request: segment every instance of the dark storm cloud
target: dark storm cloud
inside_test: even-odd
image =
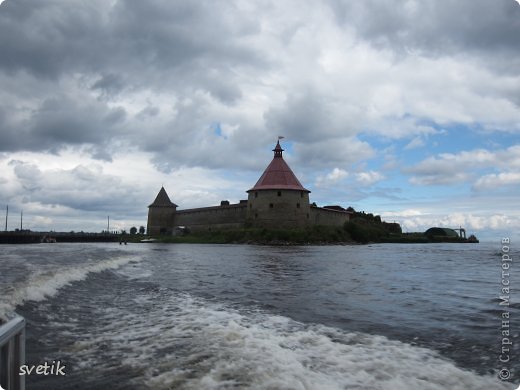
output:
[[[105,146],[121,136],[122,124],[127,118],[124,108],[114,108],[108,104],[116,98],[125,98],[140,91],[166,92],[190,100],[195,93],[206,93],[225,105],[232,105],[242,97],[240,86],[233,81],[236,68],[261,66],[267,68],[267,62],[243,40],[259,30],[259,24],[253,15],[238,15],[239,11],[231,2],[116,1],[73,2],[66,0],[33,1],[23,0],[17,1],[9,0],[2,5],[0,12],[0,73],[9,78],[18,78],[21,82],[8,84],[4,92],[18,99],[9,110],[0,110],[0,131],[2,135],[1,151],[57,151],[64,145],[90,144],[95,158],[111,159]],[[144,129],[141,125],[126,123],[124,127],[125,138],[144,150],[158,152],[170,150],[163,143],[175,139],[171,135],[204,130],[216,117],[207,118],[207,107],[201,105],[196,112],[187,111],[199,117],[173,119],[173,113],[166,113],[171,128],[163,129],[150,121]],[[159,114],[160,109],[142,107],[134,118],[147,121]],[[154,140],[166,135],[160,144],[142,138],[142,131],[155,134]],[[20,91],[33,91],[33,96],[21,95]]]
[[[33,126],[32,133],[37,135],[43,140],[47,139],[52,143],[57,143],[61,142],[74,144],[77,143],[98,143],[103,139],[104,127],[109,126],[123,119],[125,115],[124,110],[120,109],[116,109],[109,112],[98,112],[92,118],[91,115],[95,111],[94,107],[79,107],[75,102],[65,99],[47,99],[33,117]]]
[[[28,150],[32,151],[45,150],[56,152],[64,145],[103,144],[109,137],[117,135],[119,125],[125,120],[126,114],[124,109],[117,107],[111,109],[95,101],[77,101],[65,96],[56,95],[42,101],[37,109],[29,113],[24,120],[12,123],[7,122],[5,110],[0,109],[0,123],[3,141],[0,145],[0,150],[7,151]],[[106,130],[110,130],[108,135]]]
[[[101,78],[91,87],[107,90],[121,90],[123,81],[128,84],[142,87],[151,82],[157,87],[168,81],[175,84],[179,76],[173,71],[191,72],[218,69],[217,79],[225,76],[232,65],[260,59],[240,41],[243,36],[256,31],[254,17],[233,19],[234,6],[227,2],[173,2],[160,0],[145,2],[120,0],[112,8],[109,1],[77,2],[66,0],[33,1],[27,0],[14,1],[10,0],[5,2],[0,13],[0,47],[2,51],[0,67],[11,73],[26,70],[39,76],[56,78],[65,73],[80,72],[102,74]]]
[[[126,83],[121,76],[116,74],[111,73],[107,74],[101,76],[91,87],[92,90],[98,90],[102,92],[104,96],[108,96],[107,97],[116,95],[124,89]]]
[[[275,129],[289,138],[303,142],[313,142],[334,137],[341,137],[355,134],[355,128],[350,115],[351,113],[355,115],[349,107],[345,106],[338,106],[334,100],[324,100],[318,91],[307,91],[289,94],[285,104],[279,107],[273,107],[264,115],[269,128]]]
[[[443,55],[471,54],[483,61],[491,61],[495,64],[511,68],[514,64],[500,63],[516,56],[520,49],[520,5],[514,0],[451,0],[433,1],[369,0],[361,2],[341,1],[331,0],[329,3],[340,23],[353,27],[359,36],[377,46],[402,51],[420,51],[422,55],[438,56]],[[492,52],[495,58],[488,58]]]
[[[223,137],[216,135],[210,126],[200,126],[201,131],[187,131],[185,127],[181,126],[178,121],[175,126],[168,126],[163,129],[159,137],[142,141],[142,149],[151,152],[154,156],[151,161],[159,171],[166,173],[182,167],[208,167],[212,169],[246,169],[256,171],[264,168],[265,161],[271,156],[270,150],[274,145],[270,143],[263,142],[265,137],[261,135],[262,131],[256,131],[252,128],[242,130],[239,135],[235,137],[234,142],[230,142]],[[251,144],[252,139],[256,144],[254,148]],[[272,137],[269,142],[274,142]]]
[[[295,145],[296,154],[300,165],[307,163],[309,166],[322,168],[334,166],[343,167],[347,167],[358,162],[368,159],[374,156],[375,152],[368,143],[361,141],[354,137],[343,137],[345,138],[327,139],[310,143],[299,143]]]
[[[102,60],[101,52],[106,44],[105,31],[102,27],[101,7],[95,7],[103,3],[94,1],[80,4],[73,4],[67,1],[51,1],[10,0],[4,2],[0,11],[0,46],[2,53],[0,61],[0,67],[11,74],[15,74],[23,69],[40,77],[58,78],[63,71],[81,71]]]
[[[140,112],[136,114],[136,118],[140,120],[145,120],[150,117],[154,117],[158,115],[160,113],[160,109],[157,107],[152,106],[148,106],[144,108],[143,108]]]

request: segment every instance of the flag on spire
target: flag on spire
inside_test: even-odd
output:
[[[286,137],[282,136],[278,136],[278,140],[284,139]]]

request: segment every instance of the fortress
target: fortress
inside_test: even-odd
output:
[[[341,226],[350,219],[351,212],[339,206],[331,206],[319,207],[309,202],[309,190],[303,187],[283,158],[282,154],[284,150],[278,142],[273,150],[275,156],[255,185],[247,191],[248,199],[232,205],[227,201],[222,201],[220,206],[215,206],[181,210],[177,210],[177,205],[171,201],[163,186],[153,203],[149,205],[147,231],[148,235],[158,235],[173,234],[177,227],[183,227],[192,231],[230,229],[248,227],[292,229],[315,225]]]

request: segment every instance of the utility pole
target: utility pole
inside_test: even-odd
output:
[[[6,209],[5,225],[5,230],[7,233],[8,225],[8,206],[7,204]]]
[[[110,233],[110,218],[108,215],[107,220],[108,218],[107,223],[107,233]]]
[[[23,229],[23,210],[21,210],[20,223],[20,231],[24,230]]]

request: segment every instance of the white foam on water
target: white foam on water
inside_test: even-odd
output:
[[[321,325],[306,325],[283,316],[270,314],[259,310],[234,309],[223,305],[187,295],[162,291],[139,295],[135,300],[136,313],[130,313],[114,308],[100,313],[104,324],[76,342],[69,351],[83,366],[93,370],[102,369],[107,358],[134,372],[142,373],[135,384],[153,389],[195,389],[234,388],[274,389],[329,389],[442,390],[471,390],[506,389],[512,387],[492,376],[483,376],[460,368],[431,350],[414,346],[380,336],[345,331]],[[108,346],[104,350],[107,355],[100,353],[99,345]]]
[[[90,273],[95,273],[110,269],[116,269],[132,261],[138,261],[138,258],[130,256],[126,257],[118,257],[92,264],[71,266],[66,266],[58,267],[53,270],[47,270],[33,273],[28,279],[9,289],[9,291],[0,298],[0,319],[7,320],[7,314],[15,309],[17,305],[22,304],[27,301],[40,301],[56,295],[59,289],[76,281],[84,280]]]
[[[147,267],[143,262],[136,262],[126,267],[118,268],[116,272],[130,280],[145,279],[153,275],[152,270]]]

